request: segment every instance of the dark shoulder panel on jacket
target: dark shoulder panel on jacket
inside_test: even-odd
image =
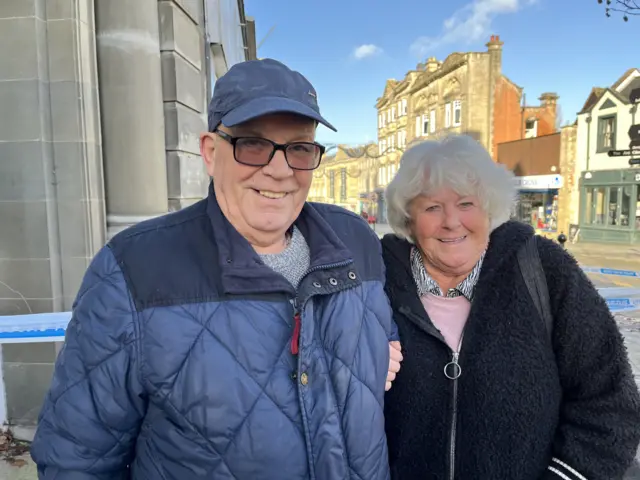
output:
[[[352,253],[355,265],[363,280],[384,280],[384,265],[382,260],[381,245],[379,237],[362,217],[350,211],[335,205],[319,203],[310,203],[332,228],[339,238]]]
[[[124,274],[137,309],[142,310],[148,307],[217,300],[220,292],[218,274],[214,267],[218,262],[218,254],[213,238],[211,222],[207,213],[207,201],[203,200],[180,211],[142,222],[117,234],[108,244]],[[206,264],[212,268],[204,268]]]

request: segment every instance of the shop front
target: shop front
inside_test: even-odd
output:
[[[580,224],[579,241],[590,242],[617,243],[633,244],[640,243],[640,169],[631,169],[610,170],[583,172],[580,181]]]
[[[555,238],[557,231],[558,205],[558,190],[562,187],[563,179],[561,175],[537,175],[531,176],[515,177],[518,194],[513,213],[513,218],[534,227],[539,234]]]

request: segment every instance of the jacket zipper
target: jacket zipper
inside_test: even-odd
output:
[[[452,352],[452,361],[445,365],[444,369],[444,373],[447,378],[451,379],[453,383],[452,394],[452,409],[450,435],[450,448],[449,457],[450,467],[449,480],[455,480],[455,474],[456,448],[457,426],[457,420],[458,384],[458,379],[462,373],[462,369],[459,363],[460,352],[464,335],[464,329],[463,331],[458,346],[457,351]],[[453,371],[448,371],[450,366]]]
[[[294,310],[293,322],[294,320],[293,332],[291,342],[291,353],[296,357],[299,353],[299,344],[302,326],[301,310],[303,306],[299,305],[298,299],[296,293],[296,298],[293,299],[292,303]],[[315,271],[332,269],[349,265],[354,262],[351,260],[341,262],[317,266],[308,269],[301,278],[300,283],[307,276]]]

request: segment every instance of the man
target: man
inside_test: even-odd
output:
[[[272,59],[238,64],[217,81],[209,110],[209,131],[201,136],[201,151],[212,182],[208,198],[184,210],[140,224],[116,236],[95,258],[82,284],[31,450],[42,480],[163,479],[269,479],[388,479],[389,473],[383,415],[383,396],[399,367],[400,353],[388,344],[397,339],[389,305],[383,291],[384,271],[378,239],[359,217],[338,207],[304,202],[325,148],[314,141],[317,123],[333,128],[320,114],[315,88],[300,74]]]

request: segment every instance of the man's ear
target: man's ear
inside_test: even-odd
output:
[[[207,132],[200,135],[200,150],[207,172],[210,177],[213,177],[214,163],[215,157],[216,139],[213,133]]]

